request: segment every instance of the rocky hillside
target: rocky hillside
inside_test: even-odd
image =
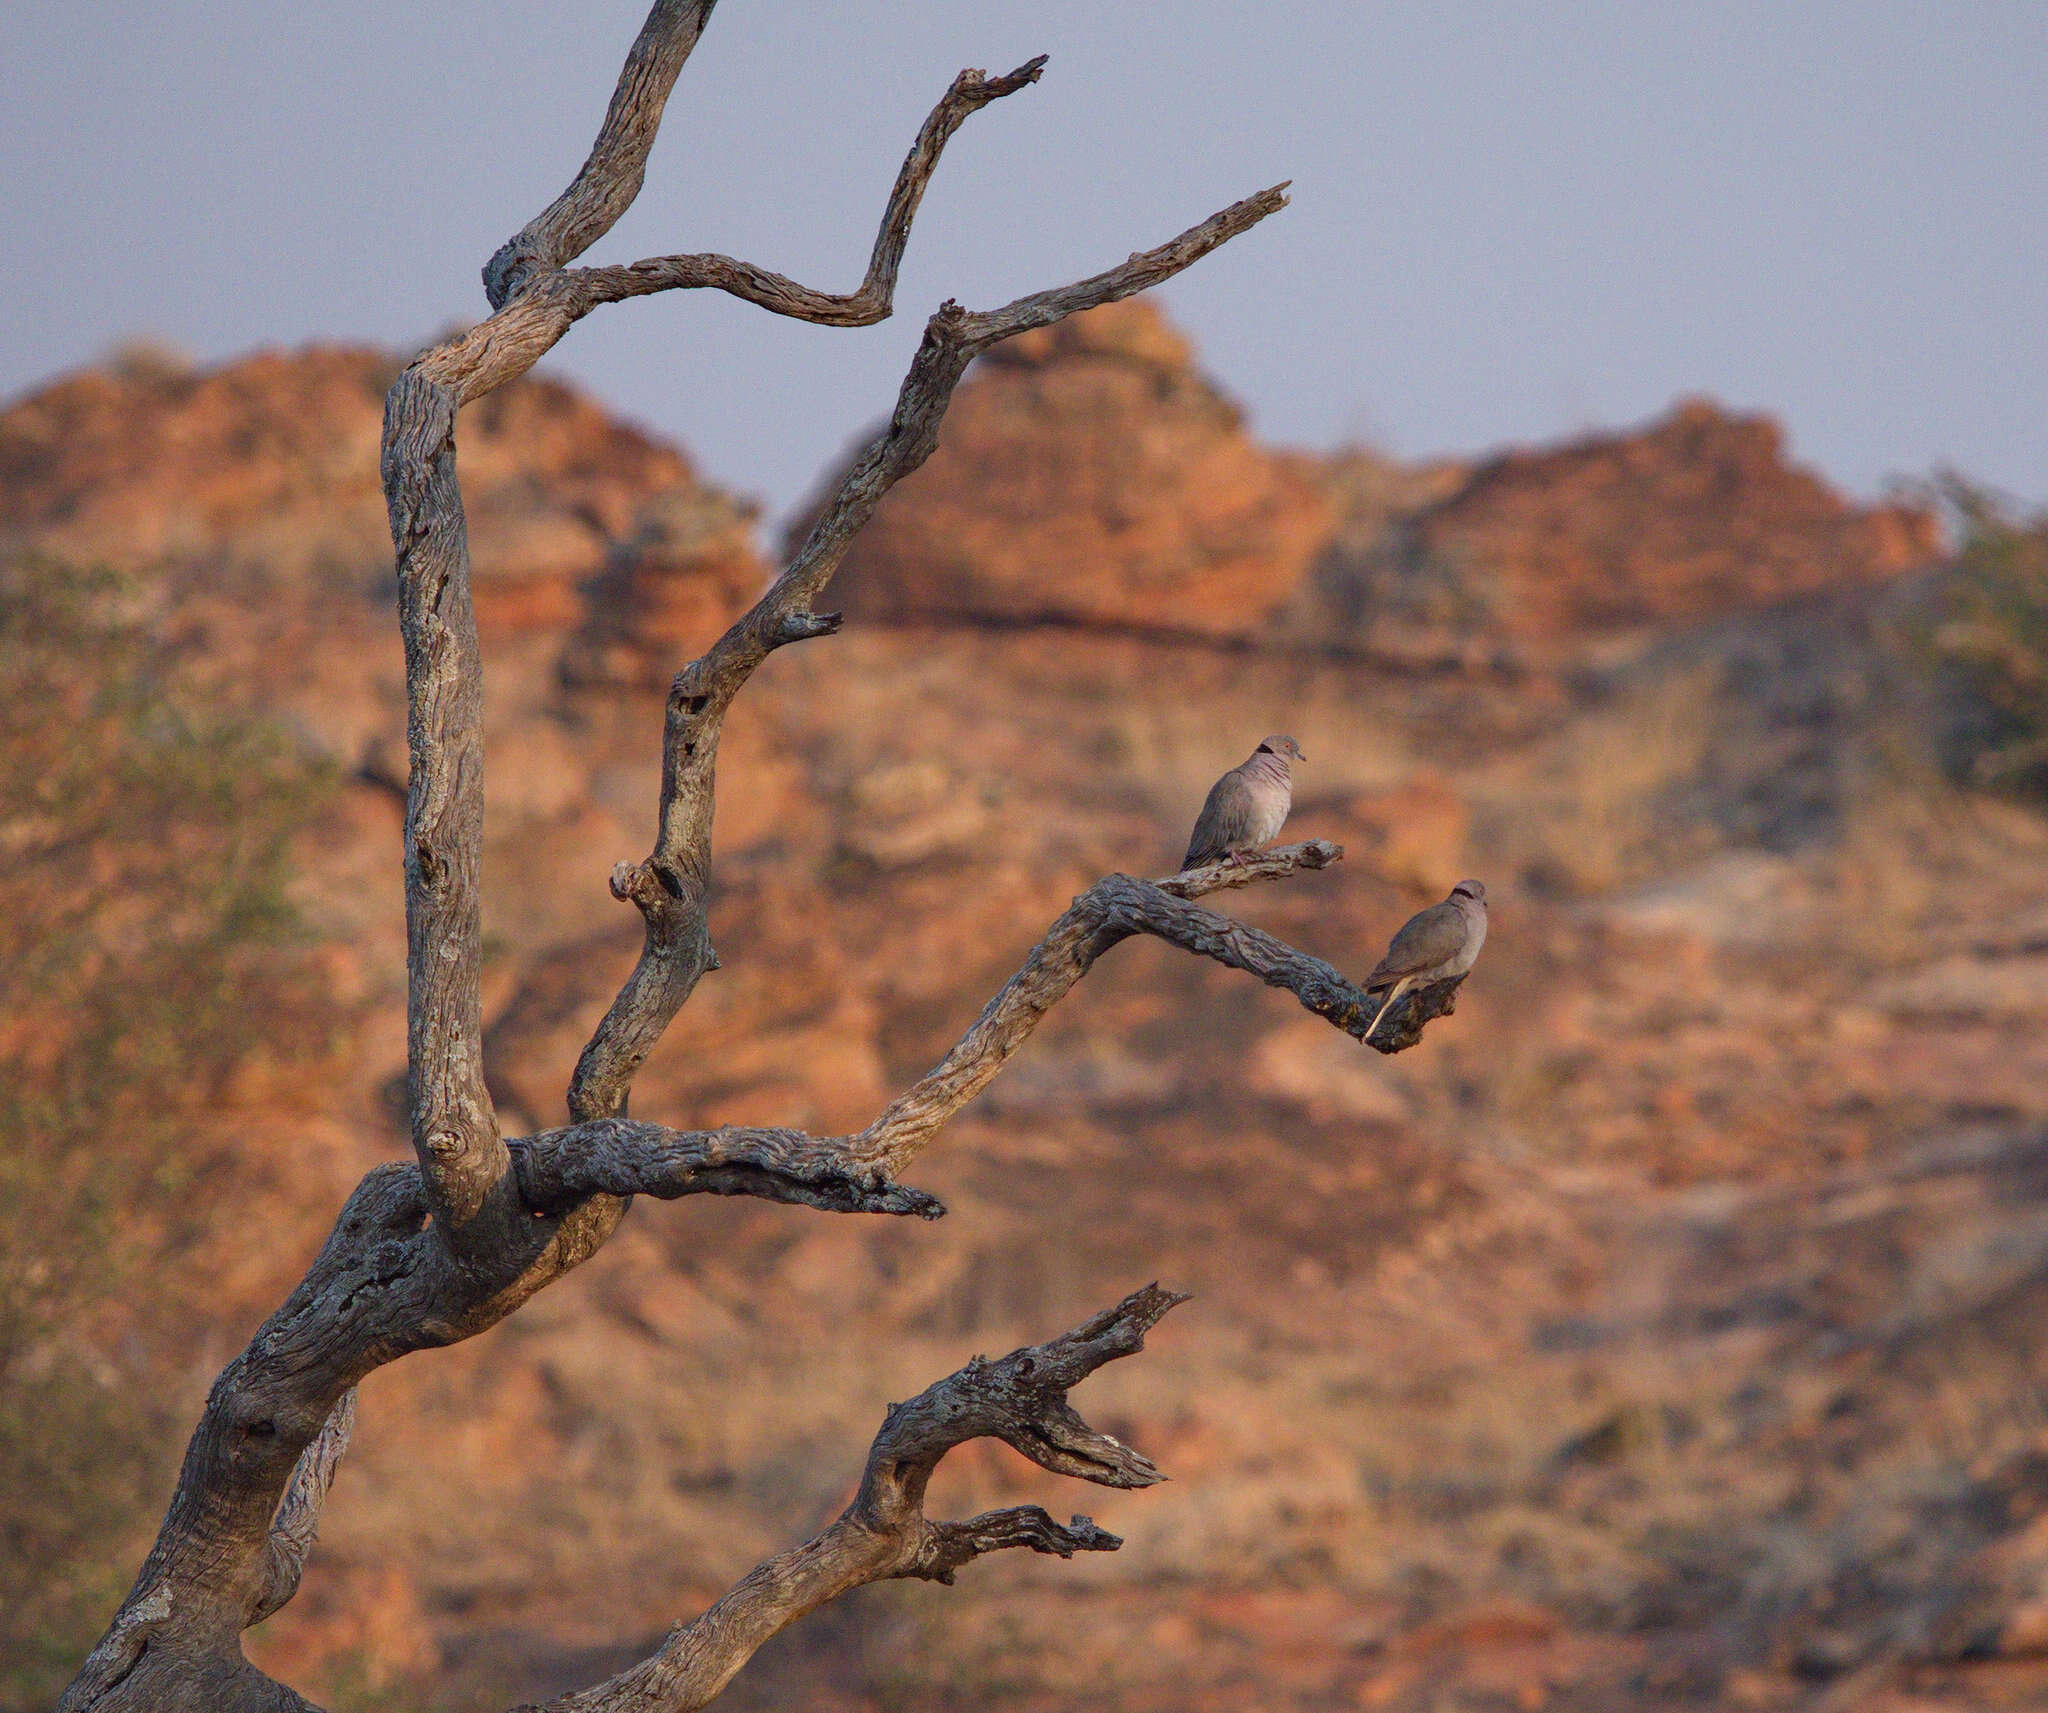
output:
[[[1146,301],[1131,301],[1017,340],[992,352],[950,416],[945,441],[919,480],[891,496],[850,557],[839,588],[853,614],[898,622],[1064,623],[1361,654],[1382,660],[1559,666],[1678,625],[1835,589],[1889,581],[1937,557],[1933,516],[1908,504],[1855,508],[1786,458],[1778,426],[1690,399],[1647,429],[1536,451],[1511,451],[1473,465],[1403,466],[1367,453],[1315,460],[1258,446],[1231,401],[1195,367],[1189,346]]]
[[[1420,660],[1492,658],[1550,665],[1682,624],[1834,589],[1887,581],[1932,561],[1939,547],[1932,517],[1908,505],[1855,508],[1785,458],[1781,433],[1769,419],[1732,417],[1708,401],[1690,400],[1642,432],[1593,437],[1561,448],[1505,452],[1445,482],[1442,495],[1408,507],[1376,501],[1350,507],[1344,537],[1328,545],[1316,568],[1312,625],[1350,647]]]
[[[1245,432],[1239,409],[1194,367],[1191,348],[1147,303],[1132,300],[1023,336],[993,350],[950,414],[944,441],[919,480],[891,495],[848,559],[840,592],[854,616],[923,623],[965,619],[1014,623],[1056,622],[1234,639],[1258,636],[1303,577],[1331,530],[1334,509],[1311,461],[1260,448]]]
[[[935,1504],[1085,1503],[1130,1545],[1088,1564],[983,1563],[954,1588],[878,1589],[791,1632],[734,1687],[735,1706],[1186,1709],[2033,1706],[2048,1692],[2048,1505],[2039,1399],[2048,1376],[2048,822],[1947,783],[1927,740],[1937,688],[1910,643],[1940,573],[1926,515],[1852,506],[1785,461],[1774,429],[1690,404],[1649,429],[1462,468],[1262,448],[1172,329],[1141,307],[1095,317],[988,359],[962,390],[940,454],[892,497],[844,575],[845,635],[776,657],[739,705],[721,759],[716,930],[723,960],[648,1067],[634,1109],[670,1120],[857,1125],[948,1044],[1075,890],[1106,871],[1168,869],[1209,780],[1267,730],[1293,731],[1309,755],[1294,825],[1348,846],[1343,865],[1235,907],[1356,972],[1414,906],[1468,871],[1489,880],[1495,936],[1455,1015],[1398,1060],[1364,1054],[1277,996],[1148,944],[1109,959],[922,1165],[953,1214],[933,1227],[720,1201],[639,1207],[607,1254],[484,1340],[377,1374],[302,1597],[251,1640],[266,1661],[352,1706],[471,1706],[588,1678],[842,1504],[880,1411],[964,1357],[1046,1334],[1153,1275],[1198,1293],[1142,1359],[1091,1381],[1091,1416],[1153,1454],[1174,1480],[1154,1493],[1077,1495],[998,1448],[949,1461]],[[0,414],[0,525],[8,549],[110,561],[191,698],[270,722],[332,786],[293,848],[291,888],[331,1050],[220,1089],[241,1171],[215,1165],[185,1249],[217,1283],[179,1316],[104,1301],[81,1313],[106,1372],[150,1376],[181,1408],[300,1268],[353,1175],[402,1150],[403,936],[397,853],[403,710],[373,469],[382,358],[317,350],[189,374],[143,358],[62,382]],[[473,412],[462,440],[489,670],[488,1071],[508,1125],[554,1121],[573,1056],[638,947],[604,876],[645,847],[656,795],[661,683],[763,576],[743,508],[573,392],[534,381]]]

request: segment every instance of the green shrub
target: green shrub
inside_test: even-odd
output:
[[[2048,515],[2019,517],[1976,490],[1952,483],[1947,492],[1960,522],[1961,548],[1937,591],[1928,635],[1936,666],[1943,717],[1939,737],[1944,765],[1960,783],[2040,801],[2048,799]]]

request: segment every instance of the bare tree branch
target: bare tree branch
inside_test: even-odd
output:
[[[1263,853],[1243,865],[1215,864],[1157,885],[1118,874],[1104,878],[1076,898],[947,1056],[847,1144],[853,1157],[880,1170],[898,1171],[918,1154],[953,1114],[985,1088],[1048,1012],[1082,979],[1100,956],[1135,933],[1151,934],[1295,992],[1304,1005],[1357,1035],[1372,1014],[1364,995],[1326,964],[1230,918],[1202,909],[1189,900],[1217,887],[1323,867],[1341,858],[1341,848],[1322,840]]]
[[[977,109],[1038,79],[1042,58],[1001,79],[962,72],[921,129],[887,203],[864,285],[848,298],[831,298],[724,257],[678,258],[629,270],[566,270],[562,267],[608,230],[636,196],[667,97],[712,8],[712,0],[657,0],[623,70],[597,141],[572,186],[492,258],[485,275],[496,314],[414,362],[394,385],[387,406],[382,469],[399,572],[401,626],[407,654],[409,760],[406,857],[409,958],[409,1088],[415,1148],[438,1222],[457,1251],[475,1260],[501,1252],[520,1211],[482,1072],[480,855],[482,843],[481,661],[475,631],[466,525],[455,471],[454,426],[457,409],[523,373],[591,307],[666,284],[719,284],[783,312],[850,325],[887,315],[912,218],[948,138]],[[623,1210],[592,1202],[581,1217],[578,1246],[601,1244]],[[618,1109],[572,1108],[572,1117],[609,1116]]]
[[[307,1554],[316,1540],[321,1510],[353,1431],[356,1393],[351,1388],[336,1402],[321,1430],[300,1455],[284,1499],[270,1530],[262,1590],[250,1610],[247,1622],[251,1626],[274,1614],[292,1599],[299,1587]]]
[[[409,768],[403,856],[408,930],[408,1087],[414,1147],[437,1221],[451,1246],[470,1254],[488,1253],[514,1214],[502,1192],[509,1164],[482,1071],[480,870],[483,839],[482,668],[471,595],[468,544],[454,451],[455,396],[412,369],[401,375],[387,399],[382,467],[398,570],[400,622],[406,657]]]
[[[1101,275],[979,314],[946,303],[930,320],[888,427],[847,475],[790,565],[750,613],[677,678],[666,707],[660,824],[651,857],[614,872],[613,891],[641,906],[647,941],[638,966],[577,1065],[568,1127],[510,1144],[500,1134],[481,1068],[482,678],[454,441],[458,408],[521,374],[595,304],[669,287],[712,285],[783,313],[845,326],[887,314],[912,216],[948,137],[977,108],[1037,79],[1039,60],[1001,79],[962,73],[921,130],[888,202],[863,286],[838,298],[722,257],[675,257],[617,269],[567,267],[632,204],[671,88],[715,0],[655,0],[577,179],[486,265],[492,317],[411,363],[388,394],[380,462],[395,551],[406,667],[409,770],[404,838],[413,1163],[376,1168],[358,1185],[305,1277],[212,1387],[155,1543],[111,1627],[66,1695],[64,1708],[184,1713],[296,1713],[308,1705],[241,1655],[241,1630],[294,1596],[352,1424],[354,1386],[383,1363],[485,1331],[601,1247],[633,1195],[749,1194],[839,1211],[938,1214],[939,1204],[891,1176],[991,1075],[1103,950],[1134,933],[1152,933],[1287,988],[1354,1034],[1360,995],[1331,968],[1191,902],[1207,892],[1326,864],[1340,853],[1319,843],[1152,883],[1114,875],[1082,895],[947,1060],[856,1136],[820,1140],[776,1128],[680,1133],[624,1117],[631,1076],[714,957],[705,924],[715,752],[726,708],[773,649],[838,628],[814,603],[882,495],[929,456],[954,389],[974,357],[1000,340],[1155,285],[1284,205],[1283,186],[1251,198]],[[1000,1436],[1047,1467],[1112,1486],[1145,1486],[1158,1472],[1072,1413],[1064,1392],[1101,1363],[1131,1352],[1177,1298],[1151,1287],[1067,1337],[991,1364],[976,1362],[889,1416],[853,1507],[819,1539],[764,1565],[636,1671],[563,1707],[700,1707],[769,1634],[842,1589],[887,1575],[945,1579],[975,1555],[1014,1546],[1063,1555],[1119,1544],[1083,1517],[1064,1527],[1028,1507],[945,1524],[922,1518],[925,1480],[944,1452],[967,1437]]]
[[[887,318],[912,220],[946,143],[967,117],[982,107],[1038,81],[1046,58],[1041,56],[996,79],[971,68],[960,73],[927,119],[904,162],[883,214],[864,283],[850,295],[820,292],[755,265],[714,253],[652,258],[621,266],[580,269],[539,265],[543,251],[522,249],[533,226],[509,243],[485,270],[494,313],[489,319],[422,356],[415,365],[433,382],[451,388],[460,403],[469,403],[524,373],[586,315],[601,305],[675,289],[719,289],[783,316],[834,326],[864,326]],[[560,260],[571,260],[618,217],[614,212]],[[565,196],[608,208],[595,188],[586,195],[575,186]],[[632,187],[636,193],[643,161],[633,163]],[[501,294],[494,280],[517,282]],[[598,174],[599,186],[623,182]],[[641,43],[656,26],[651,16]]]
[[[908,1402],[891,1406],[871,1448],[858,1495],[838,1520],[810,1542],[765,1562],[695,1621],[672,1630],[655,1655],[606,1682],[546,1704],[548,1713],[692,1713],[715,1698],[766,1640],[817,1607],[867,1582],[909,1577],[950,1583],[959,1568],[984,1553],[1018,1546],[1066,1558],[1077,1551],[1114,1551],[1122,1542],[1080,1516],[1063,1528],[1037,1507],[990,1513],[958,1523],[928,1521],[922,1510],[930,1476],[947,1452],[975,1438],[999,1438],[1046,1469],[1112,1488],[1143,1488],[1164,1479],[1146,1457],[1091,1427],[1068,1405],[1066,1393],[1097,1368],[1142,1349],[1145,1333],[1186,1296],[1147,1285],[1066,1335],[991,1362],[979,1357]]]
[[[1070,1558],[1078,1551],[1117,1551],[1123,1539],[1099,1528],[1089,1516],[1076,1515],[1068,1525],[1059,1525],[1039,1506],[1027,1506],[980,1514],[969,1521],[931,1524],[926,1547],[914,1565],[897,1574],[952,1585],[958,1568],[989,1552],[1022,1546],[1044,1555]]]
[[[717,0],[657,0],[628,54],[592,150],[569,187],[492,256],[483,271],[487,299],[498,310],[533,276],[566,266],[613,227],[637,198],[669,95]]]
[[[366,1372],[407,1352],[473,1337],[585,1257],[574,1216],[592,1199],[612,1206],[624,1194],[751,1194],[839,1211],[937,1214],[933,1199],[889,1180],[890,1161],[909,1158],[980,1088],[1102,951],[1133,933],[1151,932],[1303,992],[1304,1001],[1350,991],[1327,967],[1190,902],[1206,894],[1327,866],[1342,853],[1320,840],[1149,882],[1116,875],[1083,893],[945,1062],[860,1135],[817,1140],[793,1131],[732,1129],[692,1135],[623,1119],[569,1127],[511,1144],[522,1240],[488,1276],[456,1262],[433,1225],[425,1176],[413,1164],[378,1167],[357,1188],[304,1281],[214,1386],[161,1535],[127,1611],[150,1590],[176,1588],[197,1611],[231,1608],[237,1628],[289,1599],[347,1431],[346,1393]],[[1042,1551],[1105,1550],[1109,1539],[1080,1521],[1065,1529],[1026,1513],[1001,1513],[919,1534],[915,1552],[878,1574],[942,1577],[979,1551],[1026,1544]],[[180,1636],[132,1706],[274,1707],[303,1705],[249,1667]],[[1149,1466],[1047,1403],[1012,1442],[1051,1469],[1141,1485]],[[1065,1387],[1108,1356],[1089,1341],[1131,1337],[1114,1316],[1075,1333],[1049,1380]],[[123,1684],[154,1629],[110,1633],[100,1672]],[[905,1466],[913,1416],[879,1442],[886,1464]],[[796,1573],[781,1559],[761,1573],[780,1586]]]
[[[788,1128],[729,1126],[706,1132],[683,1132],[622,1119],[593,1120],[534,1135],[512,1145],[524,1199],[534,1210],[561,1211],[585,1195],[649,1193],[665,1199],[698,1193],[754,1195],[837,1211],[942,1214],[937,1200],[892,1181],[951,1118],[986,1087],[1050,1011],[1109,949],[1136,934],[1149,934],[1294,993],[1304,1006],[1361,1040],[1378,1006],[1330,965],[1247,925],[1199,907],[1191,901],[1212,892],[1326,867],[1342,857],[1342,847],[1319,839],[1149,882],[1122,875],[1105,877],[1074,900],[947,1056],[858,1134],[819,1138]],[[1423,1008],[1403,1005],[1368,1043],[1385,1053],[1420,1040]]]
[[[1451,1009],[1456,980],[1418,991],[1415,1004],[1398,1006],[1372,1038],[1364,1033],[1377,1007],[1369,995],[1327,964],[1243,923],[1194,906],[1192,900],[1217,891],[1326,867],[1342,857],[1342,847],[1318,839],[1150,882],[1109,875],[1075,899],[946,1057],[858,1134],[820,1138],[786,1127],[728,1126],[694,1133],[627,1119],[595,1119],[538,1134],[510,1143],[524,1201],[531,1210],[559,1214],[590,1195],[749,1195],[836,1211],[941,1216],[937,1199],[892,1180],[954,1114],[985,1089],[1046,1015],[1110,948],[1139,933],[1152,935],[1294,993],[1304,1007],[1386,1054],[1416,1044],[1426,1021]]]
[[[566,1212],[593,1194],[674,1199],[693,1194],[743,1195],[837,1212],[867,1212],[937,1218],[946,1210],[934,1196],[896,1183],[850,1154],[843,1138],[818,1139],[788,1128],[728,1126],[706,1132],[686,1132],[618,1117],[535,1134],[510,1144],[522,1192],[530,1208],[549,1213]]]
[[[705,654],[679,672],[668,695],[663,734],[663,776],[655,846],[646,861],[614,869],[612,891],[639,906],[645,927],[643,951],[634,970],[582,1053],[570,1086],[570,1115],[579,1121],[622,1113],[633,1076],[715,959],[706,918],[717,748],[727,710],[755,670],[777,647],[835,632],[841,616],[812,610],[852,541],[890,489],[929,458],[956,385],[975,356],[1007,338],[1135,294],[1170,277],[1285,205],[1284,184],[1235,204],[1169,241],[1087,280],[1020,299],[993,312],[968,312],[949,302],[931,317],[887,427],[848,471],[794,558],[759,601]]]
[[[876,1532],[901,1529],[920,1515],[928,1477],[948,1451],[975,1438],[996,1437],[1051,1472],[1116,1488],[1143,1488],[1165,1479],[1148,1459],[1112,1437],[1095,1432],[1067,1403],[1066,1393],[1105,1363],[1138,1352],[1149,1329],[1188,1296],[1160,1289],[1156,1283],[1142,1288],[1058,1339],[1018,1350],[994,1363],[978,1358],[909,1402],[893,1407],[872,1448],[861,1488],[848,1514]]]
[[[927,120],[903,164],[885,211],[863,284],[851,294],[824,294],[764,269],[716,253],[657,257],[618,267],[566,270],[560,287],[576,317],[599,305],[675,289],[719,289],[777,314],[825,325],[859,327],[886,319],[892,311],[894,289],[913,218],[947,141],[969,115],[991,102],[1038,81],[1047,59],[1042,54],[1005,76],[991,79],[981,70],[963,70]]]
[[[415,1151],[438,1226],[455,1252],[475,1260],[516,1247],[504,1241],[518,1215],[509,1162],[482,1073],[480,864],[483,835],[482,671],[471,595],[468,540],[453,450],[458,405],[516,374],[521,340],[498,336],[496,314],[480,329],[409,366],[388,396],[381,464],[397,564],[407,680],[409,766],[404,855],[408,928],[408,1081]],[[571,186],[487,263],[484,279],[495,308],[538,271],[550,277],[613,226],[638,193],[668,95],[716,0],[656,0],[621,72],[596,142]],[[618,1215],[594,1206],[585,1221],[594,1228]]]

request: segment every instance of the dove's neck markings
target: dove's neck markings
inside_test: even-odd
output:
[[[1291,776],[1287,759],[1267,749],[1261,749],[1253,754],[1242,770],[1248,776],[1273,783],[1283,788],[1291,788]]]

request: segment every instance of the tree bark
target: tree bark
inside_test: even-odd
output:
[[[889,423],[847,475],[787,567],[747,614],[677,676],[666,703],[657,837],[647,859],[615,869],[611,890],[644,916],[644,950],[568,1081],[569,1125],[517,1140],[502,1137],[481,1070],[482,675],[455,445],[459,407],[518,377],[595,306],[660,290],[712,287],[785,315],[847,327],[887,316],[914,212],[949,137],[973,112],[1038,80],[1042,58],[998,79],[963,71],[919,131],[886,205],[865,278],[853,293],[829,295],[721,255],[671,256],[606,269],[571,266],[632,205],[673,84],[711,14],[715,0],[656,0],[628,57],[592,151],[568,189],[493,256],[484,271],[491,316],[410,363],[388,396],[381,465],[395,550],[407,681],[409,763],[403,854],[408,931],[408,1059],[414,1160],[377,1167],[355,1188],[306,1276],[213,1385],[155,1544],[106,1633],[59,1704],[73,1713],[270,1713],[309,1705],[245,1661],[240,1635],[294,1596],[354,1420],[354,1387],[381,1364],[483,1332],[600,1248],[635,1196],[748,1195],[836,1212],[942,1215],[938,1201],[895,1180],[955,1111],[978,1093],[1100,955],[1131,934],[1151,934],[1281,988],[1356,1037],[1372,1008],[1331,966],[1196,904],[1207,893],[1325,867],[1342,853],[1320,841],[1153,882],[1112,875],[1080,895],[945,1059],[857,1135],[821,1139],[774,1126],[685,1133],[625,1117],[633,1075],[715,959],[706,912],[716,755],[725,712],[774,649],[836,632],[840,616],[816,608],[848,545],[890,488],[930,456],[955,387],[974,357],[1001,340],[1156,285],[1285,205],[1284,186],[1259,193],[1103,273],[981,313],[947,302],[930,319]],[[936,1524],[921,1514],[926,1479],[945,1451],[971,1437],[999,1436],[1050,1469],[1110,1486],[1142,1486],[1159,1477],[1143,1457],[1088,1429],[1064,1399],[1095,1366],[1129,1353],[1178,1298],[1149,1286],[1062,1339],[964,1369],[888,1415],[853,1506],[819,1538],[767,1562],[633,1671],[554,1704],[583,1713],[702,1707],[771,1633],[844,1590],[886,1576],[945,1580],[981,1553],[1017,1546],[1062,1556],[1119,1545],[1083,1517],[1063,1526],[1034,1508]],[[1382,1050],[1428,1008],[1412,999],[1371,1044]]]

